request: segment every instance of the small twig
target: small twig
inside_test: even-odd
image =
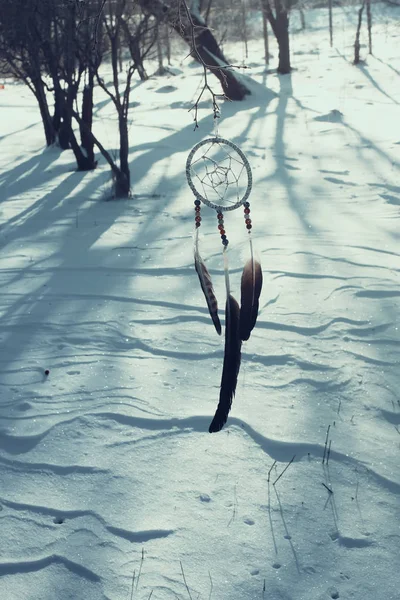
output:
[[[134,585],[136,572],[134,571],[133,573],[131,589],[131,593],[130,600],[132,600],[134,591]]]
[[[183,567],[182,561],[180,561],[181,570],[184,583],[189,596],[190,600],[193,600],[187,583]]]
[[[234,500],[232,516],[228,524],[228,528],[231,524],[235,519],[237,511],[237,501],[236,484],[234,487]]]
[[[333,494],[333,490],[328,487],[323,481],[322,484],[326,489],[327,489],[330,494]]]
[[[264,578],[263,587],[262,593],[263,592],[262,596],[263,600],[265,598],[266,586],[266,581]]]
[[[329,438],[330,424],[329,424],[327,429],[325,442],[323,458],[322,460],[322,464],[326,463],[325,462],[325,459],[327,450],[328,438]]]
[[[153,592],[153,589],[150,593],[149,598],[148,596],[148,600],[150,600],[152,596]]]
[[[338,407],[337,411],[338,416],[339,415],[341,407],[342,400],[340,398]]]
[[[197,46],[196,37],[197,33],[210,29],[208,27],[198,26],[194,22],[188,6],[186,0],[180,0],[179,9],[179,14],[181,3],[185,13],[185,15],[190,27],[190,44],[191,50],[188,56],[194,56],[203,67],[203,87],[197,99],[194,104],[189,110],[189,112],[194,110],[194,114],[195,130],[199,127],[198,122],[198,106],[201,98],[206,90],[210,92],[212,100],[213,113],[214,119],[220,118],[220,108],[217,100],[231,100],[224,94],[216,94],[209,85],[207,77],[207,68],[212,72],[218,71],[225,80],[226,78],[226,71],[229,69],[249,68],[245,65],[224,64],[222,65],[211,65],[207,63],[201,55]]]
[[[329,440],[329,445],[327,453],[326,462],[327,466],[328,465],[331,449],[331,440]]]
[[[142,552],[141,559],[138,576],[136,582],[136,591],[138,588],[138,586],[142,570],[142,568],[144,560],[144,548],[142,548]]]
[[[270,478],[271,472],[274,467],[275,466],[277,461],[275,460],[270,468],[268,472],[268,476],[267,480],[268,484],[270,482]]]
[[[213,583],[210,571],[207,573],[209,574],[210,584],[211,587],[210,588],[209,600],[211,600],[213,588]]]
[[[290,461],[282,472],[278,477],[273,483],[273,486],[277,485],[276,484],[286,471],[293,462],[295,458],[296,455],[293,455],[292,459]]]

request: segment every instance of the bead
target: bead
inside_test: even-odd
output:
[[[197,222],[196,220],[195,226],[196,224],[196,228],[200,227],[201,226],[201,222]]]
[[[217,216],[218,219],[223,219],[223,214],[222,213],[218,213]]]
[[[195,205],[198,206],[202,203],[201,202],[199,199],[196,199],[194,202]]]
[[[224,225],[223,224],[219,224],[218,227],[219,231],[220,230],[224,229]]]
[[[246,227],[249,231],[252,227],[252,225],[251,224],[247,224]]]
[[[244,212],[246,215],[250,213],[250,209],[249,208],[245,208],[244,211]]]
[[[195,212],[197,213],[201,211],[201,207],[200,206],[196,206],[195,208]]]
[[[220,234],[221,236],[225,235],[225,230],[224,229],[220,229]]]
[[[250,207],[250,203],[246,201],[244,204],[245,209],[246,208],[249,208]]]
[[[222,242],[224,246],[227,246],[229,243],[230,242],[226,239],[223,239]]]
[[[224,224],[224,220],[222,219],[218,219],[218,224],[223,225]]]
[[[246,219],[245,221],[246,225],[249,224],[251,224],[252,220],[251,222],[251,219]]]
[[[224,240],[228,237],[224,234],[226,233],[222,234],[221,235],[221,239]]]
[[[200,222],[202,220],[201,216],[196,216],[195,219],[196,222]]]

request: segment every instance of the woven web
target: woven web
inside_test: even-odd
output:
[[[190,174],[194,185],[204,198],[223,207],[234,205],[241,201],[247,189],[249,183],[247,170],[244,162],[241,156],[237,153],[235,149],[225,144],[213,141],[200,147],[194,155],[191,162],[190,169]]]

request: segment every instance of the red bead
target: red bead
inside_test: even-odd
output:
[[[200,212],[201,211],[201,207],[199,206],[195,206],[195,212]]]
[[[218,227],[219,231],[220,230],[224,229],[224,225],[223,224],[219,224]]]
[[[251,219],[246,219],[245,221],[246,225],[251,223]]]
[[[201,221],[201,217],[200,216],[196,216],[195,219],[196,222],[200,222]]]
[[[245,214],[249,214],[250,213],[250,209],[249,208],[245,208],[244,211]]]
[[[246,227],[249,231],[252,227],[252,225],[251,224],[247,224]]]
[[[217,216],[218,219],[223,219],[223,214],[222,213],[218,213]]]
[[[220,234],[221,236],[225,234],[225,230],[224,229],[220,229]]]

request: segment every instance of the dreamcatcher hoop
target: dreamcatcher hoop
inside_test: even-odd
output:
[[[206,205],[220,213],[235,210],[246,202],[252,190],[252,173],[250,165],[245,155],[237,145],[227,139],[219,137],[213,137],[204,140],[195,145],[189,154],[186,163],[186,175],[189,186],[196,197],[198,199]],[[236,184],[238,193],[240,179],[244,172],[247,176],[247,182],[244,193],[237,196],[236,202],[227,205],[215,203],[206,197],[206,192],[205,185],[209,186],[217,195],[221,200],[225,200],[225,194],[221,196],[218,191],[218,187],[225,186],[225,193],[230,186]],[[239,156],[241,163],[227,152],[224,157],[228,160],[228,167],[221,166],[218,161],[206,155],[214,145],[218,145],[221,149],[225,146],[229,147]],[[197,175],[194,169],[194,164],[199,163],[202,158],[205,165],[206,176],[204,178],[208,177],[210,183],[204,184],[204,180]],[[193,160],[198,150],[208,144],[209,146],[207,152],[194,161]],[[242,166],[237,176],[235,175],[231,160]],[[195,184],[194,177],[198,179],[203,188],[203,193],[200,193]],[[212,171],[208,171],[208,165],[214,167]],[[229,173],[233,174],[231,182],[229,179]]]

